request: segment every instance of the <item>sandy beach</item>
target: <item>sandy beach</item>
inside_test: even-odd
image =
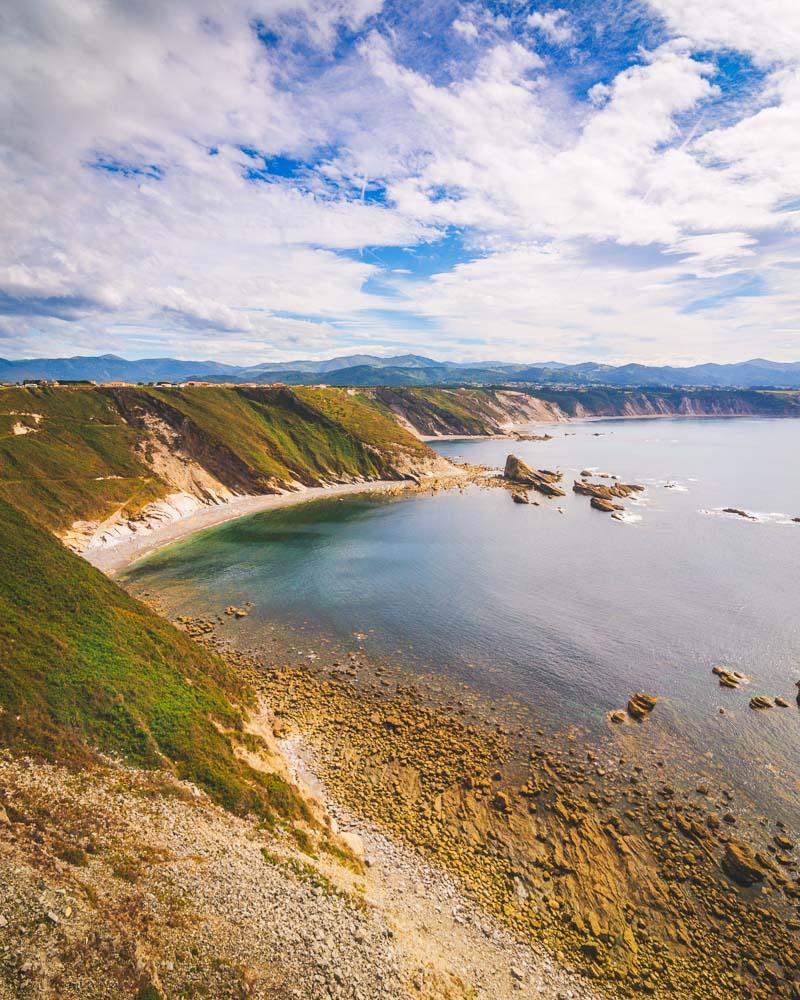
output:
[[[318,499],[370,492],[381,492],[401,487],[404,482],[380,480],[309,488],[295,492],[237,497],[227,503],[204,507],[182,518],[164,522],[116,545],[93,548],[80,553],[84,559],[108,575],[114,575],[153,551],[195,533],[243,516]]]

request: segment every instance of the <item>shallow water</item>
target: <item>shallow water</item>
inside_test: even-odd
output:
[[[790,520],[800,514],[800,421],[704,418],[592,422],[552,428],[549,442],[468,441],[440,443],[436,449],[447,456],[501,467],[510,449],[532,464],[562,470],[569,495],[534,506],[514,505],[506,490],[477,488],[398,500],[355,498],[311,503],[234,521],[164,549],[132,568],[123,579],[134,588],[161,592],[172,611],[202,613],[253,600],[251,616],[236,626],[246,641],[257,644],[269,622],[302,622],[351,640],[355,632],[367,635],[366,646],[464,679],[494,694],[511,694],[551,718],[603,731],[608,710],[623,705],[632,691],[642,689],[658,695],[657,725],[697,751],[710,754],[731,782],[745,788],[763,809],[775,804],[797,816],[800,749],[800,714],[794,684],[800,677],[800,525]],[[572,481],[584,467],[611,472],[649,487],[640,500],[625,502],[630,521],[623,524],[591,509],[588,498],[571,493]],[[738,691],[721,690],[710,668],[719,662],[748,675],[752,683]],[[791,708],[753,712],[748,698],[760,693],[787,698]],[[718,512],[727,505],[757,513],[756,522]]]

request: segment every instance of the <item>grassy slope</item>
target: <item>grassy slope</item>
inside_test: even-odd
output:
[[[76,520],[102,520],[121,507],[131,515],[172,489],[145,464],[150,416],[170,426],[183,451],[231,489],[249,492],[274,490],[296,480],[310,486],[331,479],[397,477],[396,463],[425,458],[427,450],[376,405],[338,389],[235,389],[214,387],[97,389],[98,388],[0,388],[0,495],[52,530],[66,529]],[[30,434],[14,435],[15,422],[32,428]],[[39,422],[24,413],[41,414]]]
[[[487,390],[470,388],[453,389],[416,388],[380,388],[373,391],[377,405],[384,407],[387,413],[395,412],[409,417],[415,426],[429,433],[443,432],[463,433],[473,435],[487,435],[497,433],[498,428],[494,397]]]
[[[236,812],[299,814],[304,809],[287,785],[275,776],[253,771],[235,757],[230,739],[221,731],[242,732],[241,706],[250,698],[240,679],[218,658],[202,649],[68,550],[8,503],[0,500],[0,689],[0,744],[58,759],[84,763],[92,758],[92,747],[125,755],[134,765],[168,767],[203,788],[217,801]]]
[[[298,480],[310,486],[324,479],[353,476],[374,477],[391,474],[393,461],[404,447],[418,449],[418,442],[377,410],[337,389],[240,389],[193,387],[184,389],[154,389],[142,390],[184,414],[204,434],[221,442],[259,478],[265,487]]]
[[[401,462],[406,457],[424,459],[429,453],[427,447],[396,423],[395,419],[373,401],[360,394],[349,394],[345,389],[329,389],[322,391],[305,388],[296,388],[293,393],[307,408],[335,424],[353,441],[364,441],[373,456],[376,450],[391,462]]]
[[[0,394],[0,496],[22,507],[40,522],[50,528],[62,527],[74,520],[106,516],[125,503],[135,510],[164,493],[165,487],[137,457],[135,451],[140,435],[126,424],[108,399],[93,388],[1,388]],[[31,428],[31,433],[14,436],[8,424],[18,421]],[[11,416],[14,412],[39,414],[43,419],[37,423],[33,417]]]

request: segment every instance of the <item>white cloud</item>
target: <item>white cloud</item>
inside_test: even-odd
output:
[[[675,37],[576,98],[569,80],[526,43],[534,36],[472,2],[442,21],[443,29],[470,41],[464,66],[414,68],[402,61],[399,29],[378,24],[382,0],[235,0],[221,8],[209,0],[130,4],[116,0],[14,0],[0,12],[0,304],[3,353],[71,353],[89,346],[121,352],[208,354],[254,359],[340,350],[348,344],[424,347],[428,321],[442,354],[580,357],[683,358],[793,352],[800,321],[792,282],[800,252],[800,9],[794,0],[767,0],[767,12],[741,0],[711,0],[701,8],[682,0],[649,0]],[[479,257],[426,280],[381,270],[369,247],[423,245],[453,226]],[[762,68],[765,82],[727,117],[717,113],[725,98],[710,49],[745,50]],[[560,8],[518,18],[554,44],[578,43],[578,24]],[[241,149],[313,163],[297,178],[248,181],[247,171],[264,164]],[[357,44],[336,49],[342,30],[361,34]],[[261,44],[258,25],[282,37],[281,44]]]
[[[529,27],[540,32],[547,40],[555,44],[562,45],[572,41],[575,33],[573,27],[568,23],[569,17],[566,10],[560,8],[544,12],[536,11],[528,15],[527,22]]]
[[[456,18],[452,24],[453,30],[466,39],[470,40],[474,40],[478,38],[478,29],[473,21]]]
[[[800,5],[794,0],[759,0],[755,3],[750,0],[706,0],[702,4],[691,0],[649,0],[650,5],[663,16],[672,30],[693,39],[701,48],[724,48],[750,53],[761,63],[767,65],[777,62],[798,62],[800,58]]]

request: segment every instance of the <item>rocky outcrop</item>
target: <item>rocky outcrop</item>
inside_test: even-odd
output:
[[[638,692],[629,699],[627,706],[627,710],[629,715],[637,720],[641,720],[647,717],[653,710],[657,702],[657,697],[642,692]]]
[[[565,491],[555,484],[561,480],[561,474],[550,470],[532,468],[514,454],[508,454],[503,474],[505,479],[509,482],[532,488],[546,496],[559,497],[566,496]]]
[[[741,509],[732,507],[723,508],[723,513],[732,514],[746,519],[753,520],[757,519],[751,514]]]
[[[716,666],[712,668],[712,673],[718,677],[720,686],[734,689],[738,689],[741,684],[748,683],[748,678],[744,675],[737,671],[732,671],[720,666]]]
[[[608,499],[600,498],[602,497],[592,496],[590,502],[591,507],[601,512],[611,513],[624,510],[623,505],[617,504]]]
[[[726,845],[725,853],[722,862],[722,869],[730,878],[740,886],[747,887],[763,881],[767,875],[766,871],[749,847],[740,841],[732,840]]]
[[[627,498],[634,492],[644,491],[645,487],[637,484],[628,484],[616,482],[610,485],[594,483],[582,479],[573,481],[573,492],[602,499],[621,498]]]

